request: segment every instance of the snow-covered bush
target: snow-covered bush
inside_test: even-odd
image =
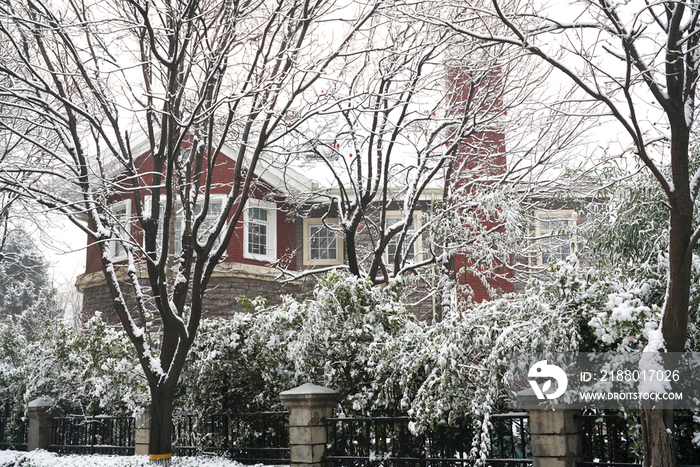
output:
[[[47,329],[37,341],[29,342],[21,335],[20,330],[14,320],[9,319],[0,325],[0,364],[2,368],[0,379],[0,397],[5,401],[12,402],[16,412],[23,412],[27,403],[38,397],[52,397],[55,405],[65,413],[89,413],[97,411],[112,414],[130,414],[139,413],[149,400],[145,379],[130,343],[122,332],[111,328],[97,315],[88,322],[83,330],[77,331],[61,324]]]
[[[320,282],[313,299],[302,303],[304,318],[294,343],[288,347],[289,356],[294,364],[296,380],[318,373],[317,379],[320,383],[339,391],[344,402],[343,408],[347,413],[366,414],[380,411],[384,413],[396,411],[397,397],[401,395],[395,383],[400,371],[395,364],[401,357],[401,352],[410,352],[414,346],[399,347],[395,343],[397,339],[404,340],[407,336],[413,341],[420,341],[424,328],[407,309],[402,298],[401,282],[395,282],[388,286],[372,286],[371,281],[336,272],[325,276]]]
[[[28,365],[35,350],[32,346],[18,330],[18,326],[12,318],[7,318],[4,322],[0,322],[0,404],[10,401],[17,412],[24,405],[15,403],[21,401],[26,390]]]
[[[201,331],[190,352],[180,380],[177,403],[181,412],[196,413],[204,416],[225,413],[245,413],[259,411],[282,409],[279,392],[289,388],[290,374],[285,368],[284,353],[266,352],[265,342],[257,342],[254,329],[261,318],[259,314],[236,314],[229,320],[218,319],[210,320],[203,320],[200,327]],[[278,333],[284,333],[285,322],[279,321],[277,329],[269,329],[266,335],[271,348],[279,338]]]
[[[202,332],[194,346],[181,379],[182,407],[187,408],[201,407],[205,398],[211,413],[224,410],[242,412],[282,408],[278,393],[307,381],[325,385],[340,392],[345,411],[364,414],[374,411],[385,413],[394,409],[397,393],[394,384],[399,370],[391,364],[397,359],[390,353],[396,351],[395,340],[407,334],[421,334],[423,329],[402,303],[399,284],[386,287],[373,287],[371,282],[341,273],[331,273],[321,279],[312,300],[298,301],[286,296],[280,305],[268,308],[257,302],[252,314],[235,316],[231,321],[214,320],[202,322]]]
[[[623,277],[613,272],[575,266],[576,258],[571,257],[569,262],[554,265],[549,282],[533,281],[528,290],[529,295],[539,294],[542,300],[548,303],[556,304],[562,313],[568,313],[575,317],[576,327],[580,337],[579,351],[624,351],[641,350],[646,344],[646,336],[649,331],[658,327],[659,309],[654,303],[654,288],[647,283]]]
[[[539,353],[545,350],[575,351],[578,347],[578,336],[573,315],[544,302],[538,297],[517,296],[513,295],[451,313],[443,321],[428,328],[423,342],[402,366],[407,370],[401,381],[404,392],[404,404],[420,429],[436,423],[451,423],[469,416],[479,416],[504,408],[502,398],[508,372],[514,355]],[[421,384],[410,380],[417,377]],[[412,387],[417,388],[414,394]]]
[[[657,328],[666,291],[668,272],[668,240],[670,225],[668,208],[664,202],[665,197],[660,187],[648,174],[640,174],[628,180],[612,185],[602,193],[603,202],[588,203],[584,212],[578,214],[585,220],[578,233],[580,263],[593,266],[589,269],[563,270],[559,265],[555,283],[574,278],[572,284],[558,284],[561,289],[566,288],[579,297],[571,304],[580,308],[585,316],[588,327],[582,346],[582,350],[615,350],[626,351],[643,349],[646,344],[649,331]],[[687,350],[700,350],[700,331],[697,326],[700,311],[700,248],[696,247],[693,256],[689,311]],[[690,163],[696,167],[700,164],[696,150]]]

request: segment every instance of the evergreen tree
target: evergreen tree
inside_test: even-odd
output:
[[[46,327],[57,320],[61,316],[56,301],[56,292],[48,275],[48,267],[45,259],[34,242],[26,232],[20,229],[16,229],[8,233],[0,266],[0,318],[12,316],[19,320],[24,330],[25,337],[32,340],[37,338]]]

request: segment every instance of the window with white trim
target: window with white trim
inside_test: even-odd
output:
[[[121,261],[127,259],[127,253],[123,242],[129,239],[130,233],[130,210],[131,204],[129,199],[112,204],[111,211],[115,225],[115,229],[118,230],[118,235],[122,240],[114,240],[110,241],[110,251],[113,261]]]
[[[338,219],[326,219],[325,222],[321,219],[317,218],[307,218],[303,220],[303,252],[304,256],[303,261],[304,265],[337,265],[343,263],[344,255],[342,238],[338,224]]]
[[[575,230],[576,222],[574,210],[559,210],[557,211],[539,211],[536,213],[537,221],[535,232],[540,252],[538,256],[538,264],[551,264],[559,261],[563,261],[576,250],[576,243]]]
[[[206,216],[199,228],[198,233],[198,240],[202,242],[215,226],[218,218],[221,213],[224,200],[223,196],[212,195],[209,200],[209,204]],[[180,204],[178,199],[174,230],[173,234],[174,240],[174,252],[180,252],[182,245],[182,236],[185,219],[184,207]],[[160,217],[156,241],[159,249],[163,236],[163,227],[164,225],[163,216],[165,209],[165,196],[161,196],[160,209],[159,213]],[[198,202],[195,206],[194,219],[202,212],[203,206],[203,202]],[[151,197],[146,195],[144,203],[146,209],[150,210],[151,204]],[[214,244],[215,249],[220,243],[218,236]],[[150,215],[150,211],[145,214]]]
[[[207,213],[198,230],[198,241],[203,242],[215,227],[219,216],[221,214],[223,203],[223,197],[217,196],[211,196],[209,202]],[[179,206],[177,217],[175,223],[175,250],[180,252],[182,238],[183,228],[185,220],[184,215],[184,209]],[[195,206],[195,210],[193,220],[202,213],[203,203],[199,202]],[[217,248],[220,242],[218,236],[214,243],[213,248]]]
[[[422,251],[422,242],[420,238],[413,240],[416,234],[419,223],[419,213],[415,213],[409,220],[409,223],[405,238],[402,244],[403,255],[402,256],[402,261],[413,262]],[[395,259],[400,239],[404,231],[400,231],[388,242],[385,252],[385,259],[388,267],[392,267]],[[386,226],[388,227],[401,221],[403,218],[400,211],[388,211],[386,219]]]
[[[244,213],[244,244],[243,255],[245,258],[263,261],[276,261],[276,203],[252,199],[247,204]]]

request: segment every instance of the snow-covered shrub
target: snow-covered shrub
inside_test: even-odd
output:
[[[399,388],[395,385],[400,369],[395,364],[404,352],[411,352],[413,345],[403,347],[395,345],[397,340],[419,341],[424,331],[423,327],[407,309],[402,298],[401,282],[395,282],[388,286],[373,286],[369,280],[363,280],[351,275],[335,272],[322,278],[313,299],[301,304],[304,319],[293,344],[288,346],[289,359],[294,363],[295,379],[311,378],[316,374],[316,381],[341,392],[345,413],[367,414],[379,411],[385,413],[394,411],[400,395]],[[298,306],[288,302],[281,307]]]
[[[669,212],[662,189],[649,174],[643,173],[611,186],[601,193],[603,202],[586,203],[586,210],[578,214],[586,221],[580,227],[578,237],[580,262],[597,268],[575,273],[579,276],[586,275],[587,288],[594,292],[581,297],[591,303],[591,294],[596,296],[595,310],[587,314],[590,334],[583,349],[614,350],[629,350],[642,349],[646,344],[649,330],[657,328],[665,296],[668,273]],[[700,337],[697,325],[700,312],[700,248],[696,246],[693,257],[689,312],[687,350],[700,350]],[[694,150],[690,165],[697,167],[700,163],[698,151]],[[574,275],[569,271],[560,271],[558,278]]]
[[[626,351],[641,350],[646,344],[646,336],[649,331],[658,327],[659,309],[654,303],[654,287],[647,282],[623,277],[618,273],[574,266],[576,259],[572,257],[569,262],[554,265],[549,282],[533,281],[528,289],[528,295],[540,294],[542,300],[551,304],[556,304],[562,313],[568,313],[575,317],[575,322],[580,338],[579,351]]]
[[[552,272],[549,282],[533,281],[527,293],[531,295],[540,294],[543,300],[576,313],[581,342],[580,351],[617,351],[622,352],[641,351],[648,343],[649,332],[658,329],[668,276],[668,261],[666,252],[658,251],[641,264],[628,264],[626,268],[600,269],[574,266],[576,259],[572,257],[568,263],[560,263],[552,267]],[[700,319],[700,257],[694,253],[693,258],[689,311],[688,338],[685,346],[688,351],[700,351],[700,330],[697,324]]]
[[[265,351],[265,343],[257,340],[256,323],[262,319],[259,314],[236,314],[229,320],[218,319],[202,321],[199,334],[190,352],[180,380],[177,403],[181,411],[189,413],[198,413],[204,416],[225,413],[243,413],[283,409],[278,393],[289,388],[290,372],[283,370],[286,366],[283,353]],[[261,338],[269,338],[269,347],[273,347],[279,340],[278,332],[283,333],[284,321],[280,320],[276,329],[268,329],[266,335]]]
[[[112,414],[138,414],[149,400],[146,382],[132,346],[122,331],[108,327],[98,315],[91,319],[80,332],[63,325],[50,328],[35,342],[28,342],[21,335],[13,320],[8,320],[0,325],[0,364],[3,370],[0,377],[0,396],[14,405],[16,411],[24,411],[27,403],[38,397],[52,397],[56,406],[66,413],[89,413],[97,411]]]
[[[401,365],[407,370],[400,383],[404,389],[403,406],[409,408],[409,414],[415,418],[418,430],[436,423],[452,423],[469,416],[478,416],[504,408],[502,398],[508,372],[513,355],[538,353],[545,350],[576,351],[578,346],[578,336],[573,315],[542,301],[539,297],[517,296],[513,295],[450,313],[443,321],[427,329],[423,342],[416,346],[416,351]],[[410,380],[416,377],[421,385]]]
[[[18,332],[19,328],[14,319],[8,317],[4,322],[0,322],[0,403],[11,402],[16,412],[23,411],[23,405],[15,402],[21,401],[26,390],[28,363],[35,352],[34,345],[28,342],[22,334]]]
[[[392,411],[397,397],[397,388],[394,384],[399,370],[391,364],[397,359],[390,353],[396,351],[395,340],[411,333],[421,334],[423,328],[406,309],[401,299],[399,283],[388,287],[373,287],[371,282],[342,273],[331,273],[321,279],[312,300],[298,301],[286,296],[279,305],[267,309],[259,302],[251,314],[236,315],[231,321],[203,320],[202,330],[192,350],[181,379],[181,405],[187,410],[207,404],[208,413],[281,409],[280,392],[306,382],[321,384],[339,391],[345,411],[364,414],[374,411]]]

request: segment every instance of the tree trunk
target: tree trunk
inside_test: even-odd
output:
[[[666,352],[684,352],[686,341],[690,284],[691,280],[692,256],[687,251],[692,233],[692,203],[689,196],[686,198],[683,193],[678,193],[673,203],[670,215],[669,272],[666,298],[661,326]],[[674,412],[668,403],[658,403],[645,404],[641,416],[641,427],[645,467],[675,467],[677,460],[675,438]],[[652,404],[657,407],[652,409]]]
[[[689,294],[691,284],[692,256],[687,250],[692,236],[692,224],[693,204],[689,194],[685,196],[677,196],[672,206],[670,219],[669,260],[669,271],[666,300],[661,327],[667,352],[684,352],[687,334]]]
[[[676,467],[676,450],[674,420],[674,411],[669,409],[653,409],[644,407],[641,414],[642,438],[644,454],[644,467]]]
[[[355,242],[355,237],[354,230],[349,231],[345,230],[345,234],[346,250],[348,262],[348,266],[350,273],[358,277],[360,276],[359,266]]]
[[[689,248],[693,230],[693,216],[694,204],[689,181],[689,132],[680,116],[685,114],[680,108],[675,114],[669,116],[672,130],[671,149],[671,166],[673,189],[669,194],[670,214],[669,249],[669,274],[663,316],[660,324],[665,346],[660,352],[684,352],[687,335],[688,309],[691,282],[692,254]],[[676,454],[674,413],[669,402],[646,403],[642,411],[641,426],[645,467],[675,467],[677,458]]]
[[[149,451],[151,464],[162,466],[170,466],[172,455],[172,437],[173,423],[172,419],[174,390],[165,388],[161,386],[151,386],[151,393],[152,397],[151,408],[151,422],[149,444]]]

